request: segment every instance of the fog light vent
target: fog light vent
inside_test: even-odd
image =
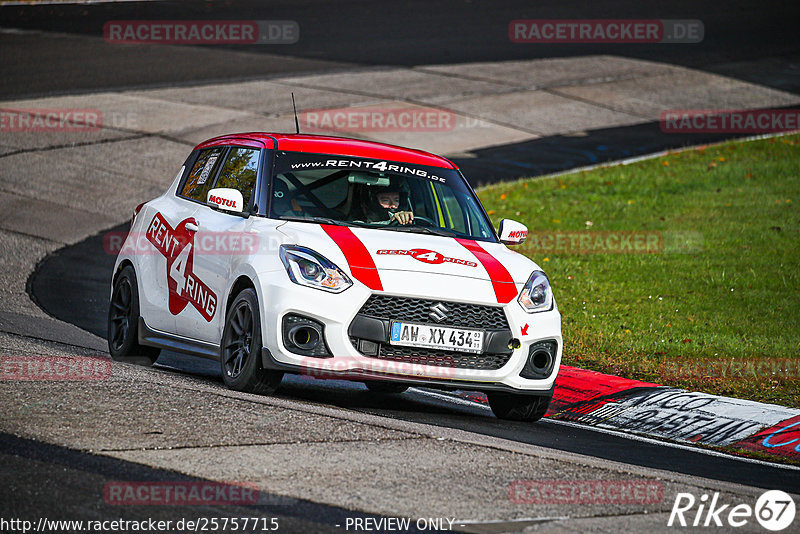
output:
[[[527,360],[520,375],[522,378],[535,379],[540,379],[549,377],[553,370],[557,353],[557,342],[553,340],[535,342],[530,346]]]
[[[326,358],[326,357],[332,357],[325,341],[324,332],[324,325],[313,319],[295,314],[289,314],[283,317],[282,329],[284,346],[291,352],[306,356]]]

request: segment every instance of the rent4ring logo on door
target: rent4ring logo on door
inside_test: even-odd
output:
[[[169,310],[175,316],[185,309],[190,302],[206,320],[210,322],[214,315],[217,307],[217,295],[193,273],[194,245],[194,233],[186,229],[187,223],[195,224],[194,219],[189,218],[182,221],[173,229],[160,213],[156,213],[146,232],[147,238],[166,259],[167,279],[169,294]]]
[[[453,263],[473,267],[477,267],[477,263],[471,261],[455,258],[447,257],[435,251],[424,249],[413,249],[409,250],[378,250],[375,254],[382,255],[405,255],[410,256],[415,259],[422,262],[432,264]]]

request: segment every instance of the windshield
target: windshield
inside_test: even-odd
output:
[[[397,231],[427,233],[489,241],[497,240],[491,225],[471,190],[456,170],[405,163],[332,155],[291,152],[276,152],[270,217],[289,220],[304,220],[345,225],[371,227]]]

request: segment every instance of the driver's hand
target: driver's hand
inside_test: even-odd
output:
[[[404,225],[410,224],[413,222],[414,218],[413,212],[409,211],[401,211],[403,212],[398,212],[394,214],[390,222],[396,220],[399,224]]]

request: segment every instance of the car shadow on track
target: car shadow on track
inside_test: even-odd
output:
[[[275,396],[280,398],[303,401],[401,418],[408,417],[412,414],[422,414],[460,418],[481,417],[494,417],[485,406],[460,399],[454,395],[437,394],[428,390],[413,388],[402,394],[383,394],[369,391],[363,383],[354,381],[316,379],[309,376],[286,374]],[[193,377],[206,383],[212,383],[224,388],[218,362],[164,351],[155,364],[159,370]]]

